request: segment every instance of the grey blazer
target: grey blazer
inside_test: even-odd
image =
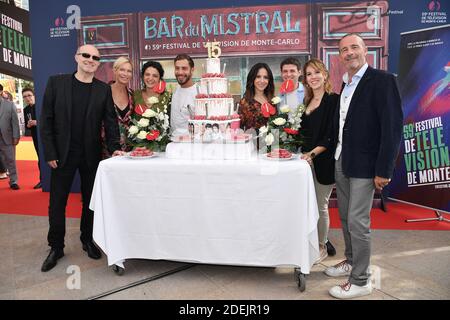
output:
[[[9,145],[13,145],[13,139],[20,139],[20,130],[18,117],[16,108],[13,102],[11,102],[0,97],[0,139],[2,139],[4,144]]]

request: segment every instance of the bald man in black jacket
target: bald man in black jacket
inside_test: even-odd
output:
[[[78,48],[75,58],[77,65],[77,71],[73,74],[52,76],[48,81],[43,101],[43,105],[40,120],[40,130],[45,160],[52,169],[50,192],[48,244],[51,248],[50,253],[42,265],[41,271],[45,272],[53,268],[56,264],[58,259],[64,256],[65,216],[65,208],[72,183],[77,169],[80,174],[83,206],[80,226],[82,246],[90,258],[101,259],[101,253],[92,240],[93,222],[93,211],[89,209],[89,205],[97,168],[102,155],[101,128],[103,122],[105,129],[107,147],[113,156],[123,154],[120,150],[119,137],[119,130],[114,109],[110,86],[94,78],[94,74],[100,64],[100,57],[99,52],[93,45],[85,45]]]

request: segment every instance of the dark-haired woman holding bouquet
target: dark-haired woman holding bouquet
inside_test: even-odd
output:
[[[133,124],[129,130],[129,141],[132,146],[146,147],[155,151],[165,151],[166,146],[169,141],[169,121],[171,94],[166,88],[166,84],[163,79],[164,74],[164,70],[159,62],[150,60],[143,65],[141,74],[144,87],[142,90],[136,90],[134,94],[134,100],[135,106],[134,115],[132,120]]]

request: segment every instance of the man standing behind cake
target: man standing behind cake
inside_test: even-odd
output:
[[[195,97],[197,93],[197,88],[192,79],[194,68],[194,62],[190,56],[186,54],[181,54],[174,58],[174,70],[176,79],[179,85],[172,96],[172,101],[170,118],[171,132],[187,132],[189,115],[188,105],[194,110]]]
[[[288,88],[287,90],[279,90],[286,93],[281,94],[282,103],[279,104],[279,107],[286,104],[291,108],[290,115],[293,115],[296,111],[299,105],[303,104],[304,94],[304,89],[303,85],[299,81],[301,74],[301,70],[302,70],[300,61],[296,58],[292,57],[288,57],[281,62],[280,67],[282,79],[284,84],[289,80],[292,80],[293,84],[292,88]]]

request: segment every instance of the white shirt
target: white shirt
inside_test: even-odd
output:
[[[195,99],[197,92],[197,85],[195,84],[188,88],[177,87],[172,97],[170,117],[171,132],[174,132],[178,129],[184,131],[188,131],[188,125],[189,113],[187,105],[190,105],[192,111],[194,111]]]
[[[295,90],[286,94],[282,94],[281,97],[282,101],[278,106],[279,108],[286,104],[290,106],[289,118],[292,118],[295,114],[299,105],[303,103],[304,95],[304,88],[302,84],[298,82],[298,88]]]
[[[289,115],[292,117],[297,108],[300,103],[298,100],[297,93],[296,91],[292,91],[294,92],[287,93],[286,96],[287,103],[285,104],[289,105],[290,109]]]
[[[341,94],[340,101],[340,107],[339,130],[339,136],[335,154],[335,159],[338,160],[340,156],[342,150],[343,130],[347,114],[351,100],[356,88],[368,67],[368,63],[364,64],[352,78],[349,84],[348,73],[343,74],[343,81],[345,84],[344,88]]]

